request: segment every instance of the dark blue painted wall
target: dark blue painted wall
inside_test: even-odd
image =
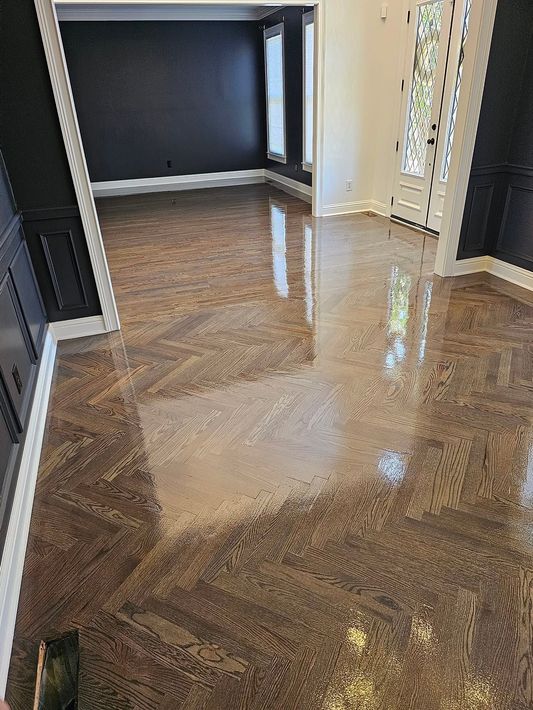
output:
[[[302,14],[306,8],[286,8],[270,16],[263,22],[192,21],[62,22],[61,29],[91,180],[102,181],[251,169],[266,168],[311,185],[311,175],[302,170]],[[263,27],[285,21],[285,67],[287,134],[287,165],[266,160],[266,112],[264,72]]]
[[[101,313],[96,287],[57,114],[33,0],[0,0],[0,145],[10,177],[16,203],[24,218],[24,231],[49,319],[53,321],[95,315]],[[70,284],[80,284],[80,299],[66,305],[56,294],[54,283],[56,279],[71,292]],[[69,243],[69,253],[54,248],[54,265],[47,261],[43,239],[49,243],[62,239],[64,244]]]
[[[533,271],[533,2],[529,0],[500,0],[497,11],[481,111],[462,228],[458,257],[465,258],[488,254]]]
[[[263,166],[266,147],[264,105],[264,74],[261,35],[257,23],[247,22],[186,21],[131,21],[127,22],[63,22],[61,29],[91,180],[99,181],[238,170],[255,169]]]

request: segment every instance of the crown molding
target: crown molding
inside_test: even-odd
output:
[[[192,4],[188,5],[150,4],[143,5],[129,4],[111,5],[107,3],[90,3],[56,2],[56,11],[59,22],[74,21],[212,21],[253,21],[260,20],[279,10],[281,6],[269,7],[255,5],[196,5]]]

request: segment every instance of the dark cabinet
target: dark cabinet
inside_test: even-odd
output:
[[[0,322],[2,326],[2,333],[0,337],[0,373],[15,415],[18,429],[22,432],[25,419],[36,365],[29,350],[23,315],[15,291],[11,276],[9,272],[0,283]]]
[[[36,280],[26,243],[22,241],[19,246],[9,268],[11,276],[21,307],[27,329],[30,336],[33,355],[36,359],[40,353],[45,330],[45,310],[39,292],[36,286]]]
[[[10,498],[11,486],[16,463],[16,459],[19,447],[16,433],[13,428],[7,409],[4,397],[0,390],[0,521],[4,521]],[[3,524],[0,529],[4,528]]]
[[[8,526],[10,509],[17,481],[18,464],[24,442],[31,402],[46,330],[46,318],[21,224],[21,218],[16,209],[4,166],[0,154],[0,552],[3,545]]]

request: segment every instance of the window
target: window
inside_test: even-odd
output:
[[[313,156],[313,90],[314,68],[314,11],[303,14],[303,113],[304,117],[303,134],[303,169],[312,172]]]
[[[402,171],[420,177],[424,177],[426,165],[427,149],[427,138],[431,121],[432,108],[437,72],[440,38],[444,5],[444,0],[433,1],[418,5],[417,12],[416,46],[408,117],[407,136],[403,160]]]
[[[267,134],[268,158],[286,163],[285,109],[284,68],[284,24],[279,24],[264,31],[265,56],[266,88],[267,110]]]
[[[465,51],[465,47],[468,36],[470,17],[472,6],[472,0],[467,0],[464,13],[460,54],[458,67],[448,125],[446,142],[441,173],[441,181],[447,182],[449,174],[454,135],[456,126],[458,105],[461,87],[463,71]]]

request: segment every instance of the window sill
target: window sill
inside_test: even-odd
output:
[[[310,173],[314,172],[313,171],[313,166],[310,164],[303,162],[302,165],[302,169],[307,172]]]
[[[267,158],[270,160],[285,164],[287,163],[287,160],[285,156],[278,155],[270,153],[267,153]]]

